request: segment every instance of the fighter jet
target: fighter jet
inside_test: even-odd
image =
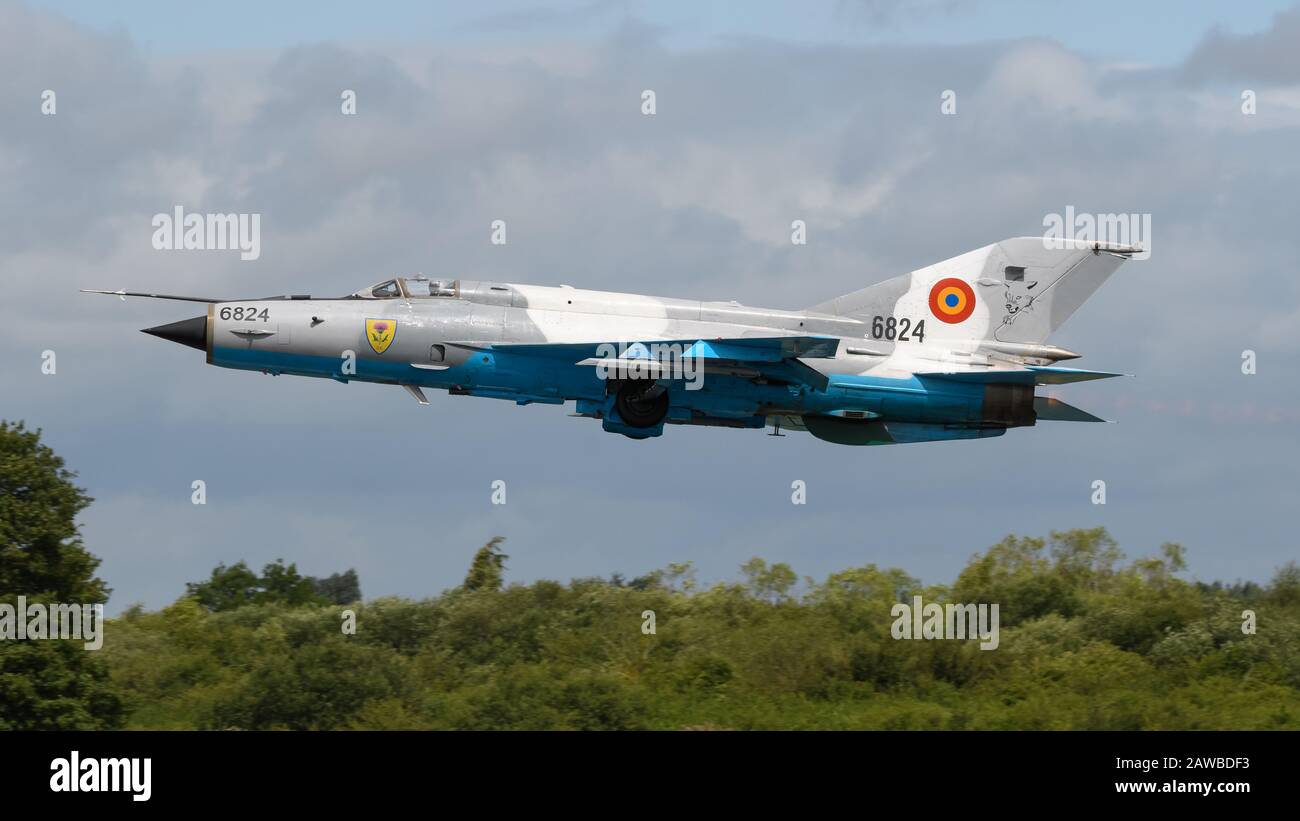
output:
[[[986,438],[1043,421],[1101,422],[1097,416],[1036,393],[1036,387],[1113,377],[1120,374],[1063,367],[1058,363],[1080,356],[1046,341],[1139,246],[1022,236],[1002,241],[800,310],[754,308],[735,303],[485,281],[399,276],[340,298],[293,296],[234,300],[106,290],[87,292],[207,303],[207,314],[143,330],[149,334],[204,351],[208,364],[237,369],[399,386],[426,406],[425,388],[529,404],[574,404],[572,415],[600,420],[604,430],[641,440],[661,435],[666,424],[801,431],[835,444],[870,445]]]

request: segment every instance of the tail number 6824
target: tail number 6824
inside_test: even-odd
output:
[[[908,318],[902,318],[874,316],[872,321],[870,337],[876,339],[924,342],[925,320],[914,321]]]

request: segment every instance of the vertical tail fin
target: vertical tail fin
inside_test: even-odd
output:
[[[949,339],[988,339],[1012,343],[1041,344],[1087,300],[1125,260],[1141,249],[1133,246],[1085,241],[1022,237],[1007,239],[811,307],[810,311],[858,318],[868,321],[877,316],[926,322],[926,341]]]

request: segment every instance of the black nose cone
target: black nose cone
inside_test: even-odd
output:
[[[143,332],[161,338],[201,350],[206,350],[207,319],[206,315],[141,330]]]

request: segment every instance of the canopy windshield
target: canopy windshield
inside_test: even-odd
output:
[[[370,299],[425,298],[438,297],[456,297],[459,292],[459,280],[436,280],[420,275],[411,277],[397,277],[357,291],[353,296]]]

